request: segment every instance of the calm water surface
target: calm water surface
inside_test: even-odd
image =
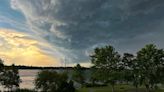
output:
[[[33,89],[34,87],[34,80],[37,74],[40,70],[19,70],[20,77],[22,81],[22,83],[20,83],[20,88],[26,88]]]
[[[22,81],[20,84],[20,88],[24,88],[33,89],[34,87],[34,81],[35,77],[40,70],[19,70],[19,74]],[[0,88],[1,91],[7,90],[5,89],[4,89],[1,85]]]

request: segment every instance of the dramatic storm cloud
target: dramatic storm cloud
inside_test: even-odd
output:
[[[70,63],[79,63],[77,62],[89,63],[89,54],[93,51],[94,47],[103,46],[107,44],[113,45],[120,53],[127,52],[135,53],[138,49],[144,46],[145,44],[154,43],[163,48],[164,46],[163,40],[164,38],[164,11],[163,13],[164,5],[164,0],[10,0],[10,6],[15,12],[19,13],[23,17],[20,22],[22,19],[24,27],[16,28],[20,30],[25,30],[29,34],[39,39],[39,41],[44,41],[51,45],[51,49],[47,48],[43,48],[45,52],[51,53],[52,56],[60,58],[60,59],[67,58]],[[60,57],[56,56],[57,53]]]

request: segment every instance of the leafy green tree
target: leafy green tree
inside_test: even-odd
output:
[[[71,85],[67,82],[68,78],[66,73],[57,73],[56,71],[52,71],[44,70],[40,72],[39,72],[37,76],[36,75],[35,84],[36,89],[37,89],[44,92],[74,92],[75,90],[72,84]],[[71,88],[73,89],[70,89]],[[70,90],[72,91],[69,91]]]
[[[61,83],[61,84],[58,89],[57,92],[75,92],[75,90],[74,86],[73,81],[68,82],[64,81],[62,82]]]
[[[53,71],[48,71],[44,70],[44,71],[39,72],[35,80],[35,85],[36,89],[40,89],[42,91],[50,91],[51,92],[53,90],[55,92],[57,92],[58,76],[57,72]]]
[[[135,87],[136,87],[136,92],[138,90],[138,86],[141,85],[140,78],[139,69],[138,64],[134,55],[129,53],[124,53],[122,61],[123,65],[121,66],[123,67],[122,71],[123,69],[122,73],[123,71],[124,80],[128,82],[132,82]]]
[[[67,73],[65,72],[60,74],[59,75],[59,79],[58,86],[59,86],[57,90],[57,92],[75,92],[74,84],[72,80],[68,81],[70,82],[67,81],[68,79]]]
[[[134,58],[132,65],[131,69],[132,67],[132,74],[131,72],[132,78],[132,82],[136,89],[136,92],[138,92],[138,88],[141,84],[142,86],[142,81],[141,77],[140,70],[138,63],[139,62],[135,59]]]
[[[120,68],[121,71],[122,69],[123,80],[127,82],[127,85],[129,81],[130,82],[134,79],[132,78],[133,74],[133,70],[132,72],[133,69],[134,57],[134,55],[129,53],[128,53],[124,53],[122,60],[121,70]]]
[[[91,75],[90,80],[94,86],[95,82],[99,80],[98,77],[97,68],[96,70],[95,66],[92,66],[91,69]]]
[[[73,75],[72,76],[73,80],[83,85],[85,82],[84,71],[81,66],[82,65],[78,64],[74,67],[73,71]]]
[[[96,71],[97,73],[95,77],[103,82],[110,83],[112,87],[112,92],[114,92],[114,86],[116,83],[119,77],[119,69],[120,55],[115,50],[112,46],[106,46],[102,48],[96,48],[93,55],[91,55],[91,59],[92,63],[96,69],[98,71]]]
[[[1,84],[6,88],[8,88],[11,92],[13,89],[14,88],[19,88],[19,85],[21,81],[18,70],[15,66],[14,63],[11,67],[7,68],[5,68],[3,73],[2,74],[2,80]]]
[[[156,84],[160,83],[161,81],[161,79],[162,81],[164,77],[163,75],[163,71],[161,71],[164,67],[164,53],[163,49],[158,49],[155,45],[151,44],[148,44],[137,53],[137,62],[139,66],[139,69],[142,82],[145,86],[146,87],[148,92],[149,92],[153,89],[155,88]]]

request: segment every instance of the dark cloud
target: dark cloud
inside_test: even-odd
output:
[[[57,47],[61,47],[58,52],[62,52],[65,55],[71,58],[75,61],[87,61],[88,56],[87,56],[86,52],[91,51],[92,47],[101,45],[110,44],[115,46],[121,51],[132,51],[138,48],[144,44],[155,41],[159,43],[163,46],[162,41],[157,39],[162,39],[163,37],[162,35],[153,39],[151,36],[146,36],[147,34],[155,32],[156,35],[163,33],[163,27],[157,28],[161,24],[163,24],[164,16],[164,11],[163,13],[164,5],[164,0],[12,0],[16,2],[15,8],[21,11],[25,16],[31,29],[37,33],[46,40],[53,45]],[[141,39],[146,41],[140,41],[141,34],[143,38]]]

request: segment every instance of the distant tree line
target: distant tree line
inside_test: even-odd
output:
[[[40,69],[38,70],[43,69],[41,70],[49,69],[53,69],[58,70],[56,69],[62,70],[60,69],[67,70],[73,70],[75,68],[71,67],[49,67],[35,66],[30,66],[20,65],[16,65],[14,66],[18,69],[30,69],[34,70],[35,69]],[[81,67],[82,70],[86,70],[90,68],[85,67]],[[4,66],[7,67],[11,67],[9,66]]]

